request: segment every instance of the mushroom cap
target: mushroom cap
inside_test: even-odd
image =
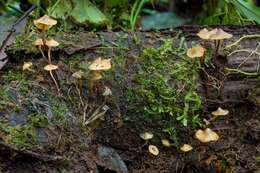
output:
[[[199,45],[196,46],[191,48],[189,50],[188,48],[187,55],[188,57],[193,59],[194,58],[199,57],[203,57],[204,55],[204,53],[206,49],[203,47]]]
[[[43,39],[39,38],[37,38],[34,43],[35,46],[43,46],[44,44],[44,43]]]
[[[217,110],[212,112],[211,114],[215,116],[224,116],[229,114],[229,110],[225,109],[223,109],[220,107],[219,106]]]
[[[182,150],[180,151],[186,152],[190,151],[194,148],[192,146],[188,144],[184,144],[180,149]]]
[[[205,28],[201,30],[196,34],[202,39],[203,39],[207,40],[211,38],[211,36],[217,32],[217,29],[214,29],[210,31],[207,29]]]
[[[154,135],[153,134],[148,132],[143,132],[145,133],[141,133],[140,136],[143,140],[148,140],[152,139]]]
[[[102,95],[105,96],[112,96],[112,92],[110,88],[106,86],[105,85],[105,89]]]
[[[161,141],[164,146],[166,147],[170,147],[171,145],[169,140],[167,139],[162,139]]]
[[[204,130],[198,130],[195,135],[197,139],[204,143],[210,142],[213,141],[217,141],[219,138],[218,134],[210,129],[211,128],[207,128],[203,131]]]
[[[23,66],[23,71],[30,69],[30,67],[34,64],[31,62],[25,62]]]
[[[217,29],[217,28],[210,31],[205,28],[201,30],[196,34],[201,38],[207,40],[219,40],[228,39],[232,37],[233,35],[226,32],[221,29]]]
[[[49,39],[51,40],[46,40],[46,43],[45,44],[49,47],[55,47],[59,46],[59,43],[53,39]]]
[[[100,57],[98,58],[92,62],[93,63],[89,66],[89,70],[97,71],[104,70],[109,70],[111,67],[111,59],[103,59]]]
[[[149,145],[148,148],[149,152],[154,155],[157,156],[159,153],[159,149],[154,145]]]
[[[55,70],[58,69],[58,66],[53,64],[49,64],[45,66],[44,69],[44,70],[49,71]]]
[[[42,16],[42,17],[38,19],[33,21],[34,25],[38,28],[43,30],[47,30],[48,29],[54,25],[58,24],[57,23],[57,21],[51,18],[47,15],[46,15]]]
[[[233,37],[233,35],[226,32],[221,29],[217,29],[217,32],[211,35],[210,39],[213,40],[219,40],[228,39]]]

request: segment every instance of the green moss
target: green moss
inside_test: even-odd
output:
[[[128,89],[126,98],[128,103],[133,106],[128,108],[129,115],[136,115],[140,117],[153,118],[159,119],[163,124],[165,131],[175,138],[176,138],[176,133],[174,124],[179,124],[180,121],[184,126],[188,126],[192,127],[199,124],[199,115],[201,107],[201,99],[197,92],[198,85],[197,78],[200,65],[199,60],[192,60],[186,57],[185,52],[186,54],[187,47],[183,39],[178,39],[177,37],[173,39],[164,40],[159,48],[148,48],[143,50],[138,63],[140,65],[137,72],[134,76],[135,87]],[[173,48],[173,44],[179,43],[179,47]]]
[[[28,149],[38,147],[37,142],[36,133],[35,128],[31,125],[17,125],[13,127],[7,124],[2,122],[0,125],[1,133],[2,131],[5,135],[3,138],[5,142],[14,146],[17,148]]]

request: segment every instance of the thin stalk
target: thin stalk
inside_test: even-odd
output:
[[[60,89],[56,80],[54,76],[53,75],[52,71],[50,71],[50,75],[53,81],[54,82],[59,95],[60,95]]]
[[[47,62],[48,60],[45,55],[40,45],[39,48],[39,49],[43,57]]]
[[[50,64],[51,62],[51,47],[48,47],[48,60]]]

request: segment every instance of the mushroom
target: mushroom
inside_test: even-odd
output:
[[[103,59],[100,57],[98,58],[92,62],[90,66],[89,65],[89,69],[91,72],[91,77],[89,89],[90,89],[90,95],[92,94],[92,90],[93,90],[94,83],[96,83],[96,85],[97,93],[100,94],[100,90],[99,81],[102,77],[101,72],[104,71],[109,70],[111,67],[111,59]]]
[[[49,39],[51,40],[46,40],[46,44],[45,42],[46,46],[48,46],[48,60],[50,64],[51,62],[51,49],[52,47],[56,47],[59,46],[59,43],[53,39]]]
[[[210,31],[207,29],[205,28],[201,30],[197,33],[197,37],[198,35],[201,39],[205,40],[209,40],[213,34],[215,34],[217,31],[217,29],[214,29]]]
[[[23,66],[23,71],[27,70],[31,71],[35,71],[30,68],[33,64],[32,62],[31,62],[25,62]]]
[[[141,133],[140,136],[143,140],[148,140],[152,139],[154,135],[152,133],[146,132],[145,133]]]
[[[45,57],[46,61],[47,59],[42,49],[42,47],[46,44],[44,43],[45,41],[43,39],[39,38],[37,38],[34,43],[35,46],[38,47],[38,48],[40,51],[44,59]]]
[[[180,149],[182,150],[180,151],[186,152],[190,151],[194,148],[190,145],[188,144],[183,144],[183,145]]]
[[[211,114],[216,117],[220,116],[224,116],[229,114],[229,110],[225,109],[223,109],[220,107],[219,106],[217,110],[212,112]]]
[[[200,58],[201,63],[204,63],[204,54],[206,49],[200,45],[197,45],[193,47],[189,49],[188,48],[187,55],[188,57],[192,59],[196,58]]]
[[[148,148],[149,152],[154,155],[157,156],[159,153],[159,149],[154,145],[149,145]]]
[[[48,71],[52,71],[58,69],[58,66],[53,64],[49,64],[45,66],[44,69],[44,70]]]
[[[233,35],[226,32],[221,29],[219,29],[217,28],[210,31],[205,28],[201,30],[196,34],[202,39],[205,40],[214,40],[215,44],[215,48],[216,54],[219,54],[219,48],[222,40],[231,38],[232,36]]]
[[[198,140],[204,143],[210,142],[213,141],[217,141],[219,138],[218,134],[210,129],[211,128],[207,128],[204,130],[199,129],[196,133],[195,135]]]
[[[54,82],[58,92],[60,95],[60,89],[58,84],[52,72],[54,70],[58,69],[58,66],[53,64],[49,64],[45,66],[44,69],[44,70],[49,71],[51,77],[53,81]]]
[[[233,37],[233,35],[226,32],[221,29],[217,29],[217,33],[216,31],[215,33],[211,35],[210,39],[215,41],[216,47],[216,54],[219,54],[221,46],[223,46],[220,44],[222,44],[224,39],[229,39]]]
[[[167,139],[162,139],[161,141],[164,146],[166,147],[170,147],[171,145],[169,140]]]
[[[43,30],[47,30],[52,27],[52,26],[57,24],[57,21],[51,18],[47,15],[46,15],[42,16],[42,17],[38,19],[33,21],[34,25],[39,29]]]

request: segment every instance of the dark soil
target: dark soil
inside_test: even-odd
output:
[[[220,137],[218,141],[207,144],[203,144],[196,140],[194,136],[196,130],[178,126],[180,143],[190,143],[193,147],[192,152],[183,153],[174,147],[169,148],[162,146],[160,141],[163,136],[160,122],[155,121],[141,121],[137,118],[130,118],[125,116],[128,111],[128,107],[125,103],[124,94],[127,88],[133,86],[132,75],[136,69],[136,60],[141,50],[145,47],[160,45],[162,38],[176,35],[177,31],[181,30],[188,41],[200,42],[195,34],[202,27],[188,26],[159,32],[139,32],[134,35],[130,33],[112,33],[108,32],[92,33],[61,34],[56,37],[63,43],[62,48],[56,49],[54,53],[55,62],[61,67],[58,73],[60,81],[66,78],[66,73],[72,74],[73,64],[72,58],[79,58],[80,62],[92,60],[96,57],[103,56],[112,58],[121,54],[123,49],[125,60],[123,72],[115,72],[114,80],[108,80],[104,83],[111,88],[115,96],[110,100],[106,100],[107,104],[111,108],[104,118],[86,128],[82,128],[79,121],[82,115],[82,109],[75,100],[71,102],[66,98],[62,99],[72,112],[72,118],[64,124],[55,124],[52,129],[56,134],[52,141],[57,141],[60,134],[59,145],[54,147],[52,143],[46,150],[36,150],[32,149],[20,150],[1,144],[1,172],[19,173],[24,172],[70,172],[111,173],[115,172],[148,173],[248,173],[257,173],[260,169],[260,105],[256,98],[260,96],[259,87],[260,83],[259,74],[259,55],[254,55],[242,65],[241,69],[246,72],[252,73],[258,70],[257,75],[245,75],[238,73],[226,73],[225,67],[232,68],[237,67],[245,58],[249,54],[241,53],[236,53],[230,56],[218,57],[212,61],[215,68],[209,67],[200,72],[199,81],[201,85],[200,92],[203,99],[203,107],[200,117],[207,120],[211,119],[211,112],[220,107],[230,110],[229,116],[218,117],[207,126],[218,133]],[[9,71],[19,70],[24,61],[33,60],[38,67],[42,64],[37,51],[29,46],[19,47],[19,45],[28,45],[24,39],[22,43],[16,42],[8,51],[10,60],[0,75],[4,76]],[[260,26],[241,27],[235,26],[222,26],[225,30],[234,34],[234,40],[229,40],[227,44],[246,34],[260,34]],[[232,48],[232,50],[249,48],[254,49],[260,42],[260,38],[246,39]],[[55,93],[55,87],[50,85],[51,81],[48,75],[44,75],[44,81],[39,80],[40,85],[47,88]],[[139,134],[146,131],[152,132],[155,136],[151,141],[146,142],[140,138]],[[161,152],[158,156],[151,155],[148,151],[148,144],[156,144]],[[115,83],[122,73],[125,80],[121,86]],[[100,53],[100,48],[104,46],[104,41],[107,45],[115,48],[105,49]],[[65,94],[70,88],[70,84],[65,84],[62,90]],[[92,105],[90,113],[100,105]],[[57,155],[64,157],[62,159],[51,158]],[[44,72],[29,76],[35,78]],[[32,95],[40,91],[31,89]],[[138,44],[134,41],[133,37],[138,37]],[[61,63],[68,60],[71,64]],[[44,159],[44,155],[51,159]],[[82,99],[87,99],[84,94]],[[119,49],[115,45],[123,47]],[[72,93],[73,97],[77,94]]]

